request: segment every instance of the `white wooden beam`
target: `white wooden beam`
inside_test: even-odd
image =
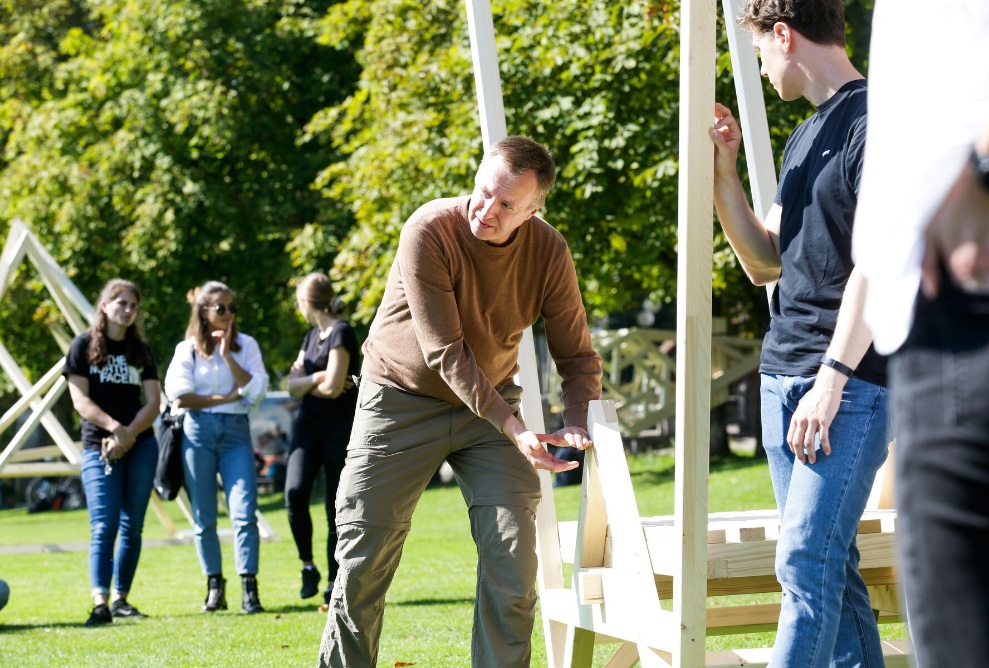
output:
[[[713,119],[716,60],[716,0],[685,0],[681,3],[680,138],[678,225],[676,430],[675,467],[675,520],[681,539],[674,582],[674,613],[680,623],[680,642],[673,650],[673,666],[691,667],[703,665],[706,634],[706,577],[708,486],[707,480],[710,431],[711,311],[713,232],[713,148],[709,134]]]
[[[738,115],[743,135],[743,147],[750,184],[753,209],[760,220],[764,220],[774,200],[777,186],[777,180],[758,60],[754,49],[751,44],[751,36],[738,25],[736,18],[744,6],[746,0],[723,0],[723,4],[734,80],[739,107]]]
[[[466,6],[473,66],[481,126],[483,144],[485,151],[493,144],[507,135],[497,50],[490,0],[466,0]]]
[[[494,143],[507,136],[507,132],[493,19],[489,0],[465,0],[483,145],[485,151]],[[564,583],[551,473],[539,471],[542,498],[536,513],[538,565],[537,581],[541,597],[547,590],[564,588]],[[537,433],[545,432],[537,362],[532,331],[529,327],[524,333],[519,352],[519,373],[515,380],[523,389],[521,412],[525,425]],[[553,666],[562,665],[565,651],[567,629],[565,625],[551,621],[543,614],[543,626],[548,663]]]

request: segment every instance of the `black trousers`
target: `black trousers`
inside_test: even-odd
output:
[[[989,297],[964,294],[949,283],[934,302],[919,295],[916,305],[915,323],[904,346],[892,356],[889,367],[897,448],[896,460],[899,548],[909,625],[916,652],[917,668],[984,668],[989,656]]]
[[[323,469],[326,492],[324,502],[328,533],[326,549],[329,583],[333,582],[338,568],[334,558],[337,541],[337,533],[335,523],[335,499],[337,489],[346,458],[347,447],[352,427],[352,420],[333,420],[309,414],[304,411],[299,414],[295,424],[287,462],[285,498],[289,523],[301,561],[313,560],[313,526],[309,506],[312,492],[318,472]]]

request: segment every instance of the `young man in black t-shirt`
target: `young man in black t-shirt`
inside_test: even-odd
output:
[[[797,0],[789,4],[771,0],[749,0],[739,20],[761,57],[763,70],[783,100],[808,99],[817,111],[793,131],[786,145],[776,199],[764,222],[759,220],[748,204],[735,166],[742,133],[727,107],[716,105],[713,138],[715,153],[714,201],[721,224],[747,275],[757,286],[776,282],[771,301],[772,321],[764,342],[761,364],[763,435],[782,523],[775,567],[784,595],[771,665],[828,666],[834,660],[856,665],[884,665],[877,626],[861,576],[855,535],[877,471],[886,458],[888,423],[884,360],[871,348],[871,335],[862,320],[863,280],[851,262],[851,236],[861,171],[866,121],[866,81],[850,62],[844,49],[844,12],[842,0]]]

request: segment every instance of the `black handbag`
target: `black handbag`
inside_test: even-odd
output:
[[[184,411],[178,414],[173,414],[170,402],[161,414],[157,438],[158,442],[158,458],[154,481],[154,488],[162,500],[174,500],[180,492],[184,482],[184,477],[182,459],[182,447]]]
[[[158,459],[155,472],[154,487],[161,500],[172,500],[176,499],[184,484],[184,477],[182,457],[183,425],[185,410],[173,415],[172,408],[172,402],[168,402],[160,417],[160,422],[157,435],[158,447]],[[195,365],[195,348],[193,343],[191,352],[193,361]]]

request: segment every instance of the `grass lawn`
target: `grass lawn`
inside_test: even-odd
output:
[[[281,539],[262,543],[259,582],[264,614],[249,616],[239,614],[240,588],[234,572],[231,545],[222,546],[231,611],[202,616],[199,609],[205,596],[205,583],[192,545],[145,548],[130,601],[151,617],[100,628],[82,627],[91,606],[86,552],[0,554],[0,575],[11,587],[11,601],[0,614],[0,667],[93,666],[314,666],[324,621],[315,606],[322,599],[299,600],[299,565],[280,494],[261,497],[262,511]],[[458,489],[454,486],[428,489],[417,510],[401,564],[388,596],[379,666],[468,667],[475,581],[475,554],[464,504]],[[775,507],[766,461],[732,456],[711,464],[710,507],[711,512]],[[22,509],[0,511],[0,545],[88,541],[88,518],[85,510],[29,514]],[[670,514],[673,507],[673,466],[671,457],[644,453],[629,459],[641,516]],[[708,649],[772,644],[770,633],[708,639]],[[576,519],[579,486],[557,489],[555,495],[559,520]],[[533,667],[546,665],[541,625],[538,619],[533,640]],[[150,508],[145,531],[146,540],[167,537]],[[323,505],[318,499],[311,507],[317,527],[316,546],[325,540],[325,527],[319,528]],[[883,628],[884,637],[905,638],[902,624]],[[165,505],[180,528],[186,525],[174,502]],[[772,594],[746,600],[773,600]]]

